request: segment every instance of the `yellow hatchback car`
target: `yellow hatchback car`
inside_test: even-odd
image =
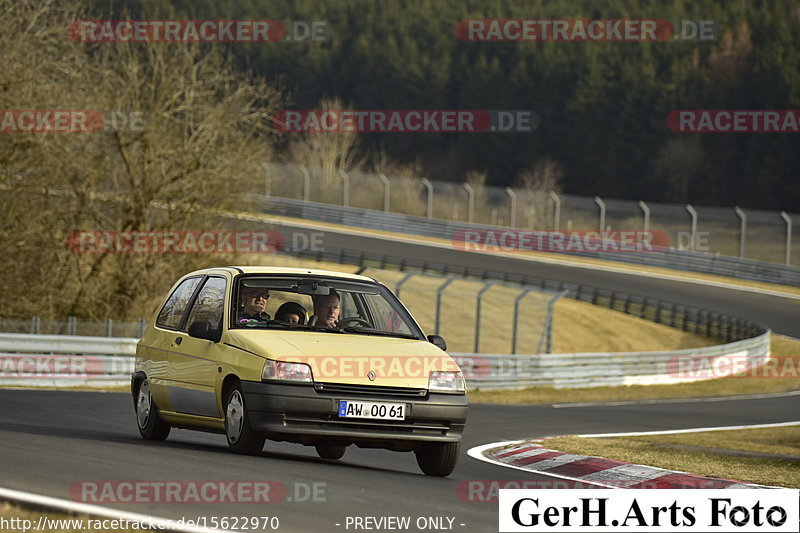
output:
[[[340,459],[349,445],[414,452],[421,470],[429,476],[447,476],[455,469],[468,408],[464,378],[455,361],[446,354],[444,339],[433,335],[426,337],[404,306],[384,285],[366,276],[318,270],[265,267],[225,267],[192,272],[177,281],[138,342],[131,387],[139,430],[144,439],[165,440],[173,427],[225,433],[232,451],[260,455],[266,439],[312,445],[323,459]]]

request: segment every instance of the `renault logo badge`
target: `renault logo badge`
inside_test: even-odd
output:
[[[376,375],[374,371],[369,371],[367,375],[367,376],[370,381],[374,381],[376,377]]]

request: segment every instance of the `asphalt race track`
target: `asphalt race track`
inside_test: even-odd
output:
[[[279,531],[330,532],[354,530],[345,526],[348,516],[411,516],[411,531],[419,531],[414,522],[421,517],[454,517],[452,531],[488,532],[497,530],[497,503],[469,500],[468,481],[517,480],[552,482],[553,478],[480,462],[465,455],[467,449],[484,443],[558,434],[667,429],[792,421],[800,410],[800,396],[729,401],[589,407],[558,409],[551,406],[472,405],[459,464],[450,478],[428,478],[419,472],[412,454],[350,448],[341,461],[320,460],[312,449],[298,445],[267,443],[261,457],[238,456],[228,451],[224,436],[175,429],[164,443],[147,442],[139,438],[130,396],[120,393],[0,390],[1,486],[70,500],[69,487],[82,481],[277,481],[287,488],[287,499],[271,504],[177,503],[106,505],[110,507],[175,519],[206,516],[277,516],[280,520]],[[317,502],[305,500],[312,485],[317,484]]]
[[[55,391],[0,390],[0,486],[65,499],[78,499],[74,490],[79,482],[128,481],[152,482],[165,481],[272,481],[283,485],[287,495],[277,503],[100,503],[104,506],[173,519],[222,516],[277,516],[281,522],[277,531],[319,532],[364,531],[347,524],[348,517],[410,517],[409,531],[445,531],[484,532],[497,531],[497,501],[479,501],[486,492],[471,493],[468,487],[497,480],[554,482],[553,478],[489,464],[466,456],[467,449],[487,443],[562,434],[658,430],[787,422],[795,420],[800,409],[800,395],[771,398],[575,407],[471,405],[459,466],[449,478],[429,478],[420,473],[413,454],[349,448],[342,461],[320,460],[312,448],[268,442],[260,458],[230,454],[224,436],[174,429],[166,443],[148,442],[140,439],[129,394]],[[429,248],[377,238],[325,231],[325,245],[383,253],[591,285],[655,297],[758,320],[783,333],[800,338],[800,300],[576,267],[567,267],[440,248]],[[440,521],[417,525],[417,520],[427,517]],[[307,227],[285,228],[308,232]]]

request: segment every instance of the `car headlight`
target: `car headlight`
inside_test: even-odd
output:
[[[429,373],[429,381],[428,388],[430,391],[445,392],[465,392],[465,381],[462,372],[450,372],[434,371]]]
[[[262,379],[267,380],[276,380],[296,382],[313,382],[311,368],[308,364],[301,363],[267,360],[262,370]]]

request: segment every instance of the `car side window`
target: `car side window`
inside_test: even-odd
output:
[[[192,296],[201,279],[200,277],[185,279],[175,290],[164,305],[159,314],[156,320],[156,325],[166,328],[172,329],[176,329],[180,326],[181,320]]]
[[[225,279],[217,277],[210,277],[203,286],[190,310],[189,317],[186,323],[187,327],[197,321],[206,321],[210,323],[210,328],[217,331],[220,327],[223,314],[226,283]]]

